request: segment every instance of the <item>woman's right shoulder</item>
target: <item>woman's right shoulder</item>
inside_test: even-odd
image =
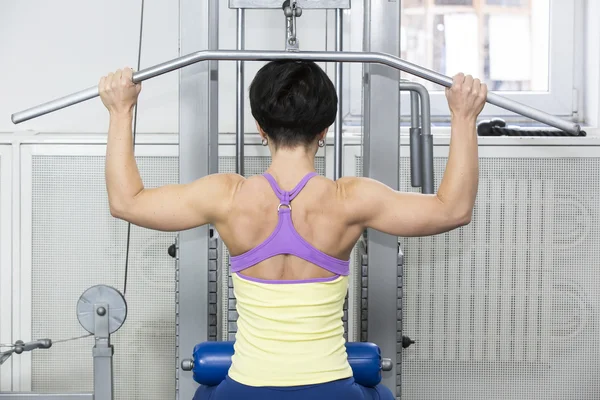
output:
[[[240,174],[232,173],[217,173],[213,174],[210,174],[203,179],[208,179],[216,184],[222,185],[228,188],[233,191],[237,191],[237,190],[247,179]]]

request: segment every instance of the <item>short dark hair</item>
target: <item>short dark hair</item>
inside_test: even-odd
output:
[[[334,123],[336,115],[338,101],[334,85],[326,74],[316,63],[308,61],[272,61],[263,66],[257,73],[250,86],[249,95],[252,114],[260,126],[276,147],[295,147],[299,145],[308,145],[314,141],[318,134],[322,132]]]

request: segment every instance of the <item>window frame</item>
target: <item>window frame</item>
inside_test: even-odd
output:
[[[582,37],[584,26],[576,23],[576,14],[585,12],[584,2],[579,0],[550,0],[549,43],[549,61],[548,71],[549,79],[547,91],[500,91],[494,92],[510,99],[544,111],[550,114],[565,117],[572,117],[578,113],[579,104],[578,99],[577,77],[583,73],[583,60],[576,60],[575,38]],[[361,107],[362,95],[362,87],[346,78],[344,84],[350,88],[345,92],[345,115],[345,125],[355,125],[361,119],[361,115],[355,113]],[[362,7],[356,7],[354,2],[352,12],[345,24],[352,24],[347,31],[345,42],[349,44],[344,50],[356,51],[363,44],[353,42],[358,32],[362,33],[362,25],[363,11]],[[430,90],[431,106],[431,114],[434,121],[448,121],[449,113],[444,91],[441,87],[439,90]],[[481,117],[506,117],[514,121],[522,121],[527,119],[488,103],[482,112]],[[401,116],[405,119],[410,116],[410,99],[407,93],[401,95]],[[447,6],[451,10],[461,9],[460,6]],[[475,75],[478,71],[463,71]],[[438,8],[446,6],[435,6]]]

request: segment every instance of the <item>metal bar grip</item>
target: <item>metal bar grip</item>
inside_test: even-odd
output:
[[[302,60],[324,62],[340,62],[379,63],[403,71],[446,87],[451,87],[452,79],[436,72],[387,54],[368,52],[304,52],[233,50],[205,50],[189,54],[137,72],[133,74],[133,81],[137,83],[198,62],[211,60],[232,61]],[[580,131],[580,125],[546,113],[542,111],[492,93],[488,93],[487,102],[562,130],[573,135],[578,135]],[[97,85],[81,91],[16,113],[11,116],[12,122],[16,124],[87,100],[99,95]]]
[[[422,187],[422,175],[421,166],[422,162],[421,157],[421,127],[411,127],[409,131],[410,164],[411,184],[412,187]]]
[[[410,161],[411,183],[411,187],[422,187],[422,182],[421,177],[422,173],[421,168],[421,159],[420,140],[421,130],[420,125],[419,94],[414,91],[410,91],[411,107],[411,127],[409,131]],[[400,91],[405,86],[402,81],[400,84]]]
[[[431,132],[430,100],[428,90],[422,85],[417,83],[405,81],[400,81],[399,86],[401,91],[411,91],[411,109],[415,109],[416,95],[419,98],[421,107],[420,112],[421,127],[416,130],[411,128],[410,135],[411,181],[414,188],[414,177],[422,188],[422,193],[427,194],[434,194],[434,188],[433,149],[433,140]],[[411,110],[411,126],[418,124],[418,118],[415,119],[415,112]],[[415,135],[418,129],[419,136]]]
[[[422,194],[435,194],[434,185],[433,157],[433,136],[429,135],[421,134],[421,145],[422,177]]]

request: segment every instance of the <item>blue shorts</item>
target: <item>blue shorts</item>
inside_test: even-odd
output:
[[[371,388],[365,387],[355,383],[354,378],[349,378],[320,384],[288,387],[252,387],[241,384],[228,377],[217,386],[200,386],[192,400],[221,400],[225,399],[262,400],[307,400],[330,400],[334,399],[355,400],[395,400],[394,396],[388,388],[382,385]]]

